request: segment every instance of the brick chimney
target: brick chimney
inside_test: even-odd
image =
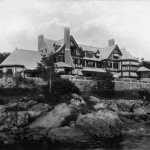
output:
[[[70,66],[74,67],[73,61],[71,56],[70,43],[70,28],[69,27],[65,27],[64,30],[64,37],[65,51],[65,63],[70,65]]]
[[[38,52],[41,52],[42,48],[43,39],[43,35],[39,35],[38,38]]]
[[[115,40],[114,39],[110,39],[108,42],[108,46],[112,46],[115,45]]]

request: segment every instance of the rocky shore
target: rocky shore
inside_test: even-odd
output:
[[[150,105],[144,106],[141,100],[99,100],[98,98],[91,96],[87,102],[81,97],[76,94],[72,94],[72,97],[68,103],[61,103],[57,105],[52,107],[47,104],[43,103],[39,103],[35,101],[23,99],[18,102],[12,102],[5,105],[0,105],[0,143],[7,144],[11,144],[19,142],[28,141],[49,141],[53,143],[66,144],[77,144],[88,143],[94,141],[99,141],[107,139],[111,139],[119,137],[128,136],[144,136],[146,132],[142,126],[149,123],[150,119]]]

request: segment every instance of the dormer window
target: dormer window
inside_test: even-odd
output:
[[[54,50],[55,51],[57,51],[60,47],[61,46],[55,44],[55,43],[53,44]]]
[[[95,57],[98,58],[100,57],[100,51],[98,49],[96,53],[95,52]]]
[[[93,53],[91,52],[86,52],[86,57],[92,58],[93,57]]]

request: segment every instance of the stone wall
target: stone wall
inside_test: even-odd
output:
[[[141,82],[143,83],[137,82],[127,82],[123,81],[125,82],[119,81],[115,81],[115,90],[135,90],[146,89],[150,89],[150,83],[145,83]]]
[[[135,81],[137,82],[125,81],[114,81],[115,83],[115,90],[135,90],[146,89],[150,89],[150,84],[149,82],[143,83],[145,82]],[[73,80],[73,81],[77,87],[80,87],[78,88],[82,91],[90,91],[93,85],[94,85],[94,81],[90,80]]]
[[[74,79],[73,84],[74,82],[76,86],[82,91],[91,91],[92,86],[93,88],[94,82],[93,80],[86,80],[88,81],[82,80],[77,80],[75,81]]]

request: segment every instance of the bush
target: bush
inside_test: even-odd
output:
[[[138,91],[139,98],[142,99],[144,104],[147,105],[149,104],[150,100],[150,92],[147,90],[141,90],[143,91]]]
[[[119,91],[115,91],[114,94],[113,98],[117,99],[121,99],[132,100],[138,100],[139,99],[138,90],[123,90]]]
[[[33,94],[32,95],[36,93],[38,91],[35,89],[21,88],[0,88],[0,96],[25,96],[29,94]]]
[[[56,102],[61,102],[63,101],[64,103],[66,97],[66,100],[69,100],[70,96],[68,96],[72,93],[74,93],[79,94],[80,92],[79,88],[72,82],[70,80],[66,79],[63,79],[59,78],[52,81],[52,92],[50,95],[49,91],[49,87],[48,85],[43,87],[43,94],[44,94],[46,99],[48,100],[46,101],[50,101],[52,102],[53,100],[54,104]]]
[[[99,95],[103,97],[112,97],[114,94],[114,86],[115,86],[114,82],[111,81],[113,81],[113,77],[111,73],[110,72],[106,72],[106,73],[101,75],[101,76],[95,78],[95,84],[92,88],[92,92]]]
[[[23,77],[19,74],[16,74],[15,77],[13,77],[16,83],[16,87],[18,87],[23,84],[26,85],[31,85],[33,87],[37,86],[36,85],[33,79],[28,79]]]

